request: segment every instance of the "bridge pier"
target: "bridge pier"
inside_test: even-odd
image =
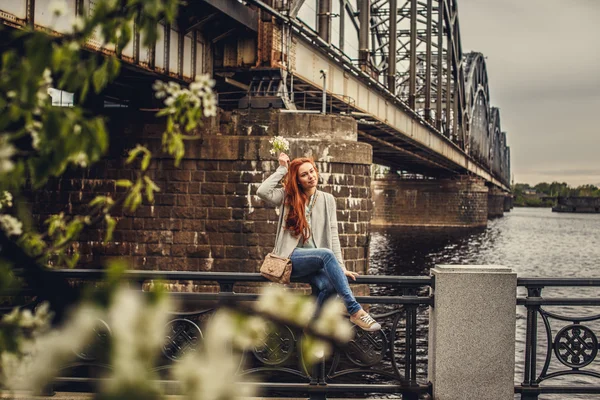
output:
[[[435,228],[478,228],[487,226],[488,206],[488,189],[481,180],[472,178],[463,177],[457,180],[450,179],[420,180],[406,180],[396,174],[388,174],[385,178],[374,180],[372,186],[374,204],[372,222],[372,226],[389,226]]]
[[[513,207],[513,199],[512,195],[508,194],[506,194],[504,198],[504,212],[510,212],[510,211]]]
[[[490,187],[488,193],[488,218],[493,218],[502,217],[505,209],[505,205],[506,193],[499,189],[495,187]]]
[[[150,164],[149,175],[162,190],[156,194],[154,204],[143,203],[134,214],[118,208],[113,214],[119,221],[111,242],[103,245],[104,226],[84,231],[77,245],[82,266],[97,264],[116,256],[126,259],[132,268],[154,270],[233,272],[257,272],[265,255],[273,249],[278,213],[273,206],[264,203],[255,194],[260,183],[278,167],[277,157],[270,154],[271,145],[268,140],[279,134],[290,140],[290,157],[311,156],[316,160],[320,175],[320,189],[334,194],[337,200],[340,241],[347,268],[365,275],[368,261],[371,202],[370,177],[372,150],[369,144],[357,142],[357,125],[353,118],[340,116],[286,113],[266,110],[248,110],[223,114],[204,123],[201,140],[186,142],[186,153],[178,168],[170,158],[161,158],[161,135],[165,127],[151,114],[117,110],[111,117],[111,154],[88,170],[72,170],[62,179],[52,181],[45,190],[34,194],[33,211],[40,223],[52,213],[64,212],[68,214],[85,211],[87,202],[99,194],[120,197],[114,182],[118,179],[134,179],[134,169],[125,163],[124,153],[138,143],[148,146],[158,158]],[[358,294],[365,294],[367,289],[358,286]],[[190,290],[182,285],[181,290]]]

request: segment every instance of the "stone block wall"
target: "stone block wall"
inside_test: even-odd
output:
[[[504,212],[510,212],[510,211],[513,207],[513,199],[512,195],[508,194],[504,196]]]
[[[459,180],[405,180],[399,176],[390,174],[383,179],[374,180],[372,186],[374,207],[373,211],[372,226],[406,226],[438,228],[462,228],[483,227],[487,225],[487,210],[488,189],[481,180],[469,178],[463,178]]]
[[[85,231],[76,246],[81,255],[81,266],[100,264],[108,258],[121,257],[127,260],[133,268],[156,270],[235,272],[256,272],[266,254],[273,249],[278,217],[276,209],[264,203],[256,195],[257,188],[277,167],[277,159],[269,154],[271,136],[282,134],[291,142],[291,157],[313,155],[320,173],[320,189],[336,196],[340,239],[347,268],[363,273],[367,272],[371,202],[370,176],[371,146],[356,142],[356,124],[352,118],[316,115],[288,115],[264,111],[260,113],[226,115],[205,124],[202,140],[188,142],[186,155],[178,167],[168,157],[153,161],[148,174],[161,188],[153,204],[143,203],[134,214],[118,208],[113,215],[119,219],[112,242],[103,245],[104,228],[98,227]],[[155,154],[160,154],[161,124],[148,124],[149,116],[128,114],[111,120],[111,154],[90,169],[72,170],[63,179],[51,181],[45,189],[32,194],[32,204],[35,220],[40,223],[51,214],[61,212],[68,214],[85,212],[85,204],[98,195],[118,196],[123,190],[115,186],[116,179],[132,179],[137,172],[124,162],[126,150],[140,143],[148,145]]]
[[[502,217],[504,213],[505,206],[505,202],[506,194],[502,191],[494,187],[489,189],[488,196],[488,218],[493,218]]]

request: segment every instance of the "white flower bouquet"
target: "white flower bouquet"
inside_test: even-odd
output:
[[[289,141],[284,138],[285,137],[280,136],[276,136],[272,138],[269,142],[272,146],[270,153],[272,155],[276,155],[281,152],[285,152],[289,151]]]

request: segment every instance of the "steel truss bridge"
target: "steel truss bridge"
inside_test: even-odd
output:
[[[481,53],[462,53],[457,0],[189,0],[181,9],[176,24],[162,24],[158,27],[161,34],[153,46],[143,47],[137,30],[131,44],[118,52],[126,67],[118,80],[105,91],[104,100],[136,109],[160,106],[153,98],[150,83],[158,77],[188,82],[197,74],[210,72],[216,79],[223,109],[277,107],[294,111],[316,112],[322,109],[322,90],[326,91],[325,111],[353,116],[359,122],[359,140],[372,144],[374,161],[394,169],[434,177],[470,175],[482,178],[491,185],[509,192],[510,182],[510,151],[501,127],[499,110],[491,106],[485,58]],[[96,0],[68,0],[69,13],[57,19],[51,17],[45,0],[0,0],[0,17],[5,24],[17,28],[28,26],[60,33],[68,29],[75,15],[83,15],[93,9]],[[88,49],[108,54],[116,54],[115,48],[101,48],[102,44],[93,38],[88,43]]]

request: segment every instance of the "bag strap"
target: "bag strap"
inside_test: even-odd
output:
[[[285,230],[285,199],[281,207],[282,222],[281,225],[281,234],[286,231]],[[307,217],[311,215],[317,200],[317,198],[319,191],[317,191],[319,190],[315,191],[313,201],[312,200],[313,205],[310,209],[308,215],[307,213]],[[299,235],[296,239],[296,247],[300,239],[300,236]],[[292,254],[295,249],[286,257],[290,259]]]

